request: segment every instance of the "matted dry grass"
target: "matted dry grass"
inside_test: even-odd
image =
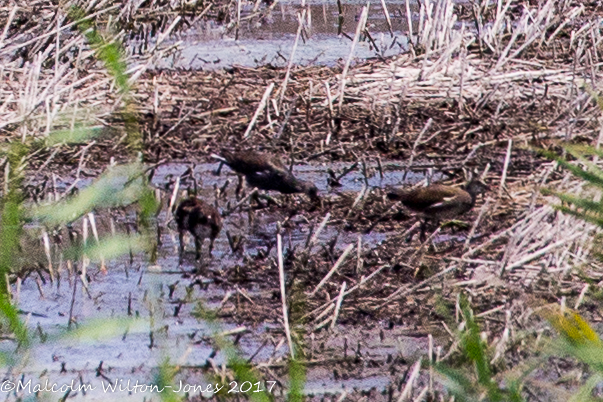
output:
[[[555,147],[557,139],[601,145],[600,109],[588,91],[599,92],[601,57],[600,9],[580,2],[550,0],[539,4],[500,1],[495,5],[478,7],[478,31],[454,28],[465,10],[446,1],[422,4],[421,28],[411,53],[385,62],[373,61],[348,69],[319,67],[282,69],[233,67],[229,72],[147,71],[156,57],[163,57],[174,48],[155,46],[151,40],[144,56],[128,58],[139,65],[130,70],[148,161],[180,160],[203,161],[223,147],[251,147],[285,154],[295,163],[357,162],[367,175],[376,174],[381,160],[395,160],[413,170],[445,172],[456,183],[463,182],[462,168],[482,173],[493,189],[467,217],[471,225],[466,238],[424,244],[403,242],[413,221],[399,217],[377,188],[346,196],[327,194],[323,207],[306,212],[298,200],[281,199],[285,209],[298,211],[286,224],[312,223],[315,231],[328,212],[328,225],[357,234],[367,229],[391,234],[385,242],[371,249],[354,243],[345,256],[329,247],[284,252],[284,268],[290,275],[287,290],[290,302],[302,301],[303,309],[291,309],[292,321],[321,340],[341,336],[323,329],[333,325],[368,326],[388,322],[413,335],[442,334],[442,360],[453,356],[456,338],[449,326],[459,324],[458,297],[460,291],[468,293],[493,348],[513,363],[521,331],[542,331],[547,325],[533,313],[549,303],[575,307],[592,321],[600,321],[593,285],[603,280],[600,261],[591,254],[596,227],[557,212],[539,191],[544,186],[576,194],[590,190],[535,154],[531,147]],[[45,168],[99,171],[113,157],[122,158],[120,123],[114,112],[122,105],[109,76],[95,60],[91,51],[50,2],[22,2],[0,9],[7,28],[0,38],[0,131],[5,141],[42,138],[54,130],[94,124],[109,133],[92,144],[41,150],[29,160],[33,169],[31,186]],[[143,11],[130,1],[111,21],[103,15],[113,14],[118,4],[90,4],[89,13],[97,13],[110,28],[119,22],[116,40],[130,34],[147,41],[155,30],[166,36],[180,25],[168,2],[155,2],[156,8]],[[230,317],[243,324],[263,322],[283,323],[280,298],[264,294],[259,303],[225,301]],[[279,290],[276,258],[243,259],[242,267],[248,280],[267,290]],[[264,369],[284,370],[282,360],[258,364]],[[225,282],[238,278],[240,270],[221,272]],[[36,25],[24,16],[38,6]],[[282,104],[279,98],[280,88],[286,88]],[[263,107],[261,100],[274,83]],[[399,398],[401,388],[391,393]]]

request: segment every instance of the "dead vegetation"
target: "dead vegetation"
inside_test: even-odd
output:
[[[218,312],[242,325],[273,323],[284,327],[272,335],[291,345],[291,332],[322,341],[339,339],[343,328],[358,330],[378,324],[415,336],[438,335],[439,352],[430,354],[429,359],[449,359],[454,355],[456,336],[449,327],[460,324],[458,292],[469,293],[476,316],[485,324],[488,339],[503,367],[519,360],[514,349],[525,332],[543,331],[545,325],[534,312],[550,303],[576,308],[593,322],[601,321],[592,287],[603,280],[600,262],[590,253],[598,228],[556,211],[539,191],[544,186],[577,194],[589,190],[534,152],[534,147],[556,147],[559,140],[601,145],[601,110],[591,95],[598,93],[601,80],[601,10],[588,2],[564,1],[474,3],[472,9],[445,0],[437,2],[422,1],[418,32],[408,53],[391,60],[366,62],[351,68],[304,67],[287,69],[234,67],[225,71],[148,71],[155,59],[165,57],[175,46],[161,46],[161,40],[193,18],[222,18],[216,6],[180,8],[156,1],[153,10],[140,10],[131,1],[117,13],[118,4],[88,7],[118,39],[129,36],[146,43],[130,61],[138,63],[130,71],[148,162],[180,161],[209,162],[209,155],[224,148],[248,147],[287,155],[289,164],[328,165],[342,161],[362,174],[366,183],[360,192],[339,194],[333,185],[325,190],[322,208],[307,212],[305,199],[276,197],[281,206],[258,209],[247,203],[239,205],[251,220],[256,216],[283,213],[277,230],[258,247],[266,251],[247,256],[230,238],[236,266],[205,274],[225,288],[236,282],[237,296],[223,299]],[[36,26],[25,17],[37,4],[27,2],[0,10],[7,23],[0,39],[0,129],[5,141],[45,138],[51,131],[94,124],[107,135],[77,147],[59,144],[30,157],[30,187],[40,201],[58,188],[36,189],[38,182],[50,183],[77,165],[76,183],[85,172],[94,175],[112,159],[125,157],[119,120],[114,113],[121,100],[82,37],[72,31],[64,13],[52,13],[53,6],[40,2]],[[443,174],[454,183],[463,182],[463,168],[480,173],[493,189],[467,217],[469,227],[455,235],[450,228],[439,229],[424,244],[404,241],[415,220],[384,199],[381,189],[368,186],[368,178],[384,174],[383,161],[396,161],[408,171]],[[343,346],[336,344],[319,362],[308,358],[307,365],[331,365],[336,360],[350,376],[365,374],[360,367],[369,363],[391,373],[392,385],[384,394],[352,396],[348,400],[408,400],[434,390],[423,378],[408,389],[402,385],[401,363],[355,355],[355,359],[341,358]],[[217,203],[226,211],[234,204],[232,186],[215,192]],[[282,357],[258,364],[259,370],[285,375]],[[174,181],[159,193],[166,207],[181,188]],[[363,244],[367,232],[387,234],[386,240],[374,247]],[[285,240],[294,231],[303,232],[309,240],[297,248]],[[248,297],[243,287],[250,284],[263,290],[260,296]],[[317,239],[326,226],[335,234],[323,244]],[[355,241],[342,244],[339,237],[357,235]],[[331,173],[332,180],[345,173],[345,169]],[[356,40],[364,31],[361,18]],[[10,169],[6,158],[0,160],[5,169]]]

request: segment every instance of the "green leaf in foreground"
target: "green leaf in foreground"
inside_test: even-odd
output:
[[[94,240],[84,247],[74,247],[67,250],[64,254],[65,257],[72,260],[79,260],[84,254],[93,261],[99,261],[103,258],[109,260],[130,252],[134,253],[145,250],[148,246],[145,239],[141,236],[137,235],[115,235],[100,239],[98,243]]]
[[[498,385],[491,368],[486,344],[481,338],[481,331],[473,315],[466,298],[461,297],[461,309],[466,325],[466,330],[459,334],[460,339],[459,350],[463,358],[463,362],[471,361],[473,370],[466,369],[458,370],[441,363],[434,365],[448,391],[455,397],[455,401],[465,401],[470,402],[477,401],[500,402],[523,402],[524,399],[521,394],[522,386],[522,381],[533,368],[528,370],[516,379],[506,379],[507,386],[503,389]]]
[[[8,180],[8,192],[0,201],[1,216],[0,221],[0,312],[8,324],[9,329],[14,333],[20,345],[24,347],[28,346],[30,342],[26,326],[19,319],[17,310],[10,302],[7,279],[12,270],[15,258],[19,250],[19,240],[23,232],[23,195],[21,191],[23,162],[29,148],[24,144],[17,142],[12,142],[7,156]]]
[[[226,356],[228,367],[233,371],[235,378],[239,384],[248,381],[253,384],[260,382],[260,376],[257,372],[246,359],[240,357],[240,351],[233,345],[231,341],[222,336],[217,318],[214,311],[206,309],[200,300],[192,314],[198,319],[205,321],[212,332],[212,336],[218,347]],[[261,392],[253,392],[247,395],[252,401],[259,402],[272,402],[274,397],[265,390]]]
[[[101,127],[87,127],[76,127],[73,129],[58,130],[51,133],[48,137],[44,139],[44,146],[48,147],[52,147],[59,144],[70,144],[85,143],[91,139],[98,136],[103,128]]]
[[[146,185],[142,176],[142,170],[139,163],[111,167],[90,186],[80,191],[78,195],[60,203],[41,207],[35,212],[35,216],[50,225],[58,225],[71,222],[96,208],[106,208],[130,205],[139,200],[140,196],[145,193]]]
[[[92,343],[118,337],[123,337],[126,333],[130,334],[135,333],[144,333],[149,331],[149,321],[137,318],[104,318],[87,321],[85,324],[81,324],[75,329],[67,331],[51,336],[52,341],[69,340],[76,340],[83,343],[89,342]]]

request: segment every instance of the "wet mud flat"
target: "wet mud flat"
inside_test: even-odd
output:
[[[383,346],[394,341],[396,350],[407,344],[425,354],[428,334],[435,336],[434,348],[450,345],[454,338],[445,328],[455,323],[454,313],[459,289],[471,289],[473,309],[486,314],[489,331],[503,331],[505,320],[500,306],[510,302],[519,311],[525,308],[523,284],[525,271],[519,270],[510,285],[502,285],[489,271],[503,255],[508,236],[496,237],[517,224],[526,210],[542,208],[542,202],[534,203],[531,177],[542,175],[547,163],[527,149],[512,148],[506,185],[510,194],[489,202],[491,210],[482,215],[483,200],[464,218],[469,224],[464,230],[442,229],[432,243],[406,242],[406,231],[417,221],[405,211],[391,210],[382,190],[388,185],[410,186],[429,176],[438,181],[459,184],[463,181],[462,165],[482,173],[489,164],[488,182],[496,184],[507,157],[503,125],[512,132],[530,120],[537,110],[515,113],[512,105],[503,119],[494,117],[493,110],[476,108],[483,120],[457,119],[457,105],[443,104],[414,106],[412,102],[397,108],[368,110],[352,102],[344,103],[343,113],[335,119],[322,104],[325,95],[308,96],[311,80],[328,79],[333,70],[324,66],[297,70],[288,90],[291,96],[277,115],[275,107],[262,114],[249,138],[242,138],[264,90],[262,83],[279,78],[281,70],[236,68],[229,72],[162,72],[146,78],[138,89],[143,131],[148,145],[146,157],[157,164],[152,183],[160,192],[164,207],[158,219],[162,238],[157,264],[163,273],[147,275],[146,256],[136,256],[143,282],[157,275],[166,288],[181,280],[176,289],[186,295],[189,288],[211,306],[221,306],[218,316],[226,330],[244,326],[251,331],[231,336],[250,358],[269,339],[261,351],[264,360],[255,357],[252,361],[267,378],[288,378],[283,362],[287,349],[283,332],[276,254],[276,236],[280,221],[288,295],[304,307],[292,308],[291,321],[301,322],[305,349],[311,342],[335,345],[320,352],[330,357],[308,361],[308,391],[327,394],[344,385],[356,399],[383,400],[399,393],[408,370],[417,359]],[[226,169],[217,177],[210,153],[219,153],[222,148],[248,148],[280,153],[300,178],[315,182],[323,197],[323,205],[313,210],[305,196],[284,197],[273,194],[280,205],[259,206],[247,204],[226,219],[224,230],[242,241],[240,250],[233,252],[224,232],[217,241],[214,257],[197,273],[189,242],[183,271],[177,268],[176,234],[170,228],[167,207],[175,179],[192,166],[201,196],[224,210],[236,204],[236,177]],[[185,354],[191,333],[205,328],[192,317],[193,302],[171,303],[168,296],[163,312],[170,327],[182,325],[183,332],[167,328],[167,338],[180,341]],[[110,157],[123,158],[114,142],[100,138],[82,163],[89,177],[81,182],[85,187]],[[203,341],[187,369],[191,379],[205,381],[219,371],[219,366],[205,365],[212,350],[211,341]],[[308,297],[351,244],[352,251],[318,293]],[[59,190],[69,188],[74,179],[73,169],[57,169]],[[329,332],[335,303],[345,281],[347,289],[333,332]],[[115,222],[135,227],[135,211],[115,211]],[[139,341],[136,349],[151,355],[149,333],[125,338]],[[329,219],[317,242],[309,251],[304,246],[328,213]],[[129,292],[143,300],[145,290],[128,278]],[[417,131],[431,120],[431,132],[419,140]],[[127,301],[122,292],[116,311],[127,311]],[[37,294],[37,283],[28,277],[23,284]],[[466,245],[467,235],[479,217],[480,224]],[[328,182],[353,167],[334,187]],[[194,184],[183,177],[181,189],[192,188]],[[98,367],[99,362],[85,362],[76,367]],[[549,178],[561,180],[559,172],[551,172]],[[574,293],[580,284],[566,284]],[[183,324],[173,314],[178,307]],[[541,289],[539,295],[546,300],[548,292]],[[110,224],[101,219],[108,234]],[[159,108],[148,107],[157,99]],[[229,180],[224,192],[216,193]],[[549,212],[546,219],[559,219]],[[269,358],[278,345],[273,362]],[[62,372],[53,361],[53,370]]]
[[[179,272],[171,272],[145,267],[137,257],[132,268],[127,261],[119,261],[109,265],[109,274],[91,273],[87,293],[78,288],[74,296],[69,283],[64,278],[61,289],[50,283],[39,286],[31,279],[23,282],[19,303],[29,325],[39,334],[41,343],[35,346],[22,372],[24,382],[69,384],[73,380],[78,384],[90,384],[96,389],[89,391],[86,400],[105,400],[109,397],[131,400],[153,397],[151,393],[103,392],[106,386],[117,381],[124,384],[128,381],[149,384],[159,365],[168,357],[178,362],[180,369],[176,380],[195,385],[217,382],[214,367],[219,367],[225,361],[222,353],[216,350],[211,339],[213,333],[203,321],[191,317],[197,301],[202,299],[206,308],[217,308],[220,315],[220,332],[232,332],[242,357],[253,357],[253,363],[266,364],[277,377],[273,394],[278,395],[287,384],[282,360],[289,348],[281,342],[282,328],[278,323],[265,322],[257,316],[253,323],[246,321],[243,330],[237,318],[239,309],[254,309],[234,300],[243,298],[239,295],[221,304],[230,287],[214,283],[209,279],[201,286],[195,286]],[[342,389],[385,390],[391,382],[384,369],[389,355],[399,361],[412,361],[426,349],[424,340],[404,336],[404,331],[386,330],[387,339],[380,339],[379,331],[341,327],[346,336],[346,344],[330,337],[317,336],[313,344],[307,375],[306,391],[310,394],[338,394]],[[44,344],[43,339],[63,332],[69,319],[70,305],[74,300],[73,318],[79,323],[101,322],[113,318],[131,315],[147,322],[149,315],[153,317],[155,328],[124,333],[120,331],[86,341],[70,338]],[[252,284],[238,282],[246,297],[259,304],[270,296]],[[173,256],[161,257],[158,262],[162,264],[177,263]]]
[[[97,262],[88,267],[87,291],[83,289],[79,276],[62,267],[61,279],[51,283],[47,274],[39,270],[25,278],[17,291],[19,307],[27,316],[28,325],[38,333],[41,341],[30,358],[36,362],[23,371],[26,376],[44,372],[44,379],[68,383],[72,379],[97,386],[86,398],[104,400],[103,386],[123,378],[147,383],[167,355],[181,367],[176,379],[186,384],[207,384],[219,378],[224,356],[213,340],[217,331],[233,341],[243,356],[251,360],[267,381],[276,381],[275,396],[287,388],[286,358],[288,350],[283,329],[277,266],[276,233],[280,232],[284,240],[285,273],[291,304],[290,318],[301,335],[305,352],[306,378],[305,391],[313,401],[338,396],[345,390],[355,397],[384,402],[401,389],[412,365],[421,356],[446,344],[448,335],[437,323],[437,304],[430,279],[465,241],[468,231],[447,230],[433,238],[433,245],[424,247],[415,239],[407,244],[404,234],[415,221],[407,212],[393,209],[383,196],[383,187],[402,183],[417,184],[427,176],[407,170],[404,163],[382,160],[380,164],[365,161],[365,168],[350,162],[294,164],[293,171],[299,178],[316,183],[324,203],[313,211],[304,195],[286,196],[271,194],[280,205],[263,207],[248,202],[225,218],[224,231],[242,243],[234,252],[224,232],[216,241],[213,257],[195,263],[190,238],[183,266],[178,266],[177,235],[167,207],[178,178],[181,191],[197,187],[198,195],[225,211],[238,202],[235,192],[237,178],[227,167],[217,176],[217,163],[163,163],[155,167],[151,184],[158,189],[163,207],[156,219],[160,242],[157,261],[149,264],[147,255],[126,256],[108,264],[104,275]],[[45,344],[43,338],[64,331],[72,318],[74,329],[81,323],[123,317],[151,318],[154,326],[125,333],[118,331],[92,342],[79,343],[77,339]],[[96,221],[101,237],[114,229],[121,233],[136,230],[136,210],[127,209],[97,213]],[[333,311],[327,308],[339,293],[342,281],[357,289],[347,295],[332,329]],[[318,294],[310,294],[351,244],[353,251]],[[218,329],[198,317],[199,300],[205,308],[214,309],[219,320]],[[307,248],[308,237],[314,234],[328,212],[331,217],[312,247]],[[388,302],[393,291],[411,286],[417,293]],[[56,181],[59,192],[69,188],[75,178],[65,175]],[[334,186],[330,185],[328,169],[338,172],[350,171]],[[455,288],[442,282],[436,293],[444,297]],[[152,395],[129,393],[128,398],[139,400]],[[416,384],[422,388],[430,381],[422,374]],[[81,234],[83,229],[81,220],[73,226]],[[436,337],[429,348],[428,333]],[[83,181],[77,185],[85,188],[90,182]],[[515,297],[503,290],[502,297]],[[482,229],[473,236],[479,240]],[[484,299],[487,310],[490,298]],[[192,393],[189,399],[201,398]],[[360,203],[355,202],[364,193]]]
[[[53,237],[53,265],[61,269],[61,286],[57,277],[52,284],[36,223],[27,228],[35,240],[25,251],[30,263],[12,277],[12,292],[42,344],[34,350],[50,377],[83,379],[150,378],[167,353],[179,369],[178,379],[196,382],[231,379],[214,333],[224,331],[265,379],[281,380],[277,390],[286,389],[288,347],[283,322],[276,237],[280,234],[290,320],[303,350],[307,377],[305,392],[319,394],[314,400],[398,400],[419,357],[452,363],[458,358],[458,329],[464,326],[459,297],[467,295],[489,346],[505,355],[496,365],[503,371],[524,360],[525,355],[547,330],[545,319],[534,312],[543,307],[572,305],[593,322],[600,322],[596,298],[584,297],[590,283],[599,283],[603,274],[588,252],[593,227],[557,212],[539,192],[548,185],[578,195],[582,187],[530,147],[557,148],[557,138],[592,143],[600,110],[576,82],[590,76],[597,83],[598,67],[570,43],[568,33],[557,50],[530,46],[511,67],[525,74],[526,80],[504,87],[518,71],[489,71],[498,61],[476,43],[467,48],[470,57],[445,66],[451,70],[468,62],[467,72],[483,69],[499,82],[478,88],[484,82],[447,76],[404,87],[406,72],[434,72],[424,53],[356,64],[341,95],[341,63],[295,68],[288,74],[279,49],[266,67],[232,65],[223,70],[187,71],[199,61],[188,58],[176,69],[158,67],[144,75],[133,90],[144,146],[145,161],[155,165],[152,183],[164,205],[155,222],[158,239],[157,260],[149,263],[150,255],[135,254],[108,263],[104,275],[97,261],[88,267],[85,291],[76,269],[63,266]],[[298,176],[316,182],[324,202],[313,207],[304,196],[274,196],[276,204],[245,203],[227,217],[212,259],[194,263],[190,240],[184,265],[178,268],[176,236],[167,206],[177,177],[182,189],[194,187],[185,171],[192,166],[199,195],[225,212],[243,198],[233,193],[237,178],[227,172],[216,178],[210,155],[224,149],[252,148],[281,155]],[[430,228],[434,236],[424,243],[406,236],[417,220],[385,200],[383,188],[389,184],[408,186],[426,177],[458,186],[466,179],[463,169],[482,175],[492,189],[464,219],[466,228]],[[26,190],[30,200],[48,200],[53,193],[89,184],[112,160],[126,161],[131,155],[120,131],[123,122],[117,113],[106,120],[96,144],[69,147],[55,156],[49,149],[31,161],[32,177]],[[123,315],[153,318],[151,328],[114,334],[91,344],[46,345],[46,336],[97,318],[106,321]],[[100,233],[137,233],[137,210],[96,211]],[[577,365],[563,363],[541,369],[540,378],[558,382]],[[216,312],[219,330],[197,315],[199,301]],[[424,371],[416,380],[414,395],[429,389],[430,375]],[[297,8],[284,15],[293,28]],[[258,106],[273,83],[274,89],[263,108]],[[74,224],[75,232],[84,233],[81,219]],[[210,55],[201,63],[220,65]],[[560,76],[551,81],[550,69],[558,69]],[[542,33],[556,32],[554,26],[544,26]],[[519,65],[535,67],[526,73]]]
[[[245,326],[248,331],[232,335],[248,357],[261,348],[262,359],[257,356],[252,361],[267,378],[288,378],[281,359],[288,354],[284,339],[276,257],[276,235],[280,221],[287,285],[292,298],[304,306],[292,312],[292,320],[303,322],[305,348],[311,342],[333,346],[320,350],[322,356],[308,362],[308,392],[338,394],[335,390],[359,388],[357,395],[386,400],[405,376],[418,354],[403,354],[404,346],[427,354],[426,336],[434,334],[436,347],[447,345],[451,338],[441,323],[450,309],[454,310],[457,289],[475,280],[449,270],[451,261],[462,259],[468,228],[458,232],[447,228],[435,237],[432,245],[406,241],[406,231],[417,221],[406,212],[391,210],[382,190],[388,185],[413,185],[428,176],[437,181],[453,177],[456,184],[463,180],[458,167],[464,163],[481,171],[489,164],[492,172],[501,170],[505,161],[504,141],[497,139],[498,131],[460,134],[459,123],[434,109],[410,109],[387,118],[350,105],[348,111],[332,123],[328,109],[321,106],[318,98],[307,104],[303,90],[310,76],[329,75],[329,69],[308,69],[294,107],[270,115],[281,125],[271,124],[266,114],[248,139],[241,141],[241,134],[253,113],[261,90],[245,76],[275,78],[279,72],[238,69],[232,73],[161,73],[158,77],[161,109],[143,114],[143,130],[150,144],[147,153],[149,160],[160,163],[154,171],[153,185],[160,190],[164,208],[158,218],[161,234],[157,274],[145,261],[148,256],[136,256],[129,280],[120,271],[130,264],[123,261],[98,278],[99,283],[116,274],[127,286],[110,301],[119,300],[109,314],[128,313],[126,291],[141,304],[139,312],[150,309],[142,303],[146,291],[162,284],[167,343],[178,342],[180,356],[186,355],[186,378],[202,382],[216,374],[219,366],[206,363],[213,350],[204,325],[191,316],[194,302],[171,300],[168,287],[179,281],[176,289],[184,299],[188,289],[219,311],[218,316],[225,330]],[[224,167],[221,177],[216,175],[210,154],[224,148],[247,147],[286,154],[296,176],[317,183],[324,204],[313,210],[304,196],[287,197],[274,195],[280,206],[270,205],[265,208],[247,204],[226,219],[225,229],[243,245],[234,253],[224,232],[217,241],[213,259],[200,272],[192,258],[190,242],[183,270],[177,267],[176,233],[170,228],[167,207],[176,179],[192,166],[200,196],[224,210],[238,202],[234,194],[237,178]],[[483,220],[472,238],[477,242],[512,225],[519,210],[530,203],[530,192],[517,197],[501,199],[502,204]],[[544,162],[525,150],[514,149],[508,171],[508,185],[516,184]],[[522,295],[518,290],[481,283],[486,291],[476,293],[472,304],[477,311],[490,311],[494,300],[511,300]],[[86,186],[110,156],[120,159],[113,143],[100,141],[83,163],[89,175],[80,184]],[[404,131],[422,127],[430,118],[436,120],[439,133],[414,146],[418,140],[391,133],[399,119]],[[148,332],[113,342],[115,349],[140,350],[142,362],[153,355]],[[95,367],[110,367],[108,357],[94,355],[92,362],[85,348],[79,351],[87,359],[73,360],[74,367]],[[308,297],[351,244],[352,251],[319,293]],[[352,292],[344,296],[334,332],[329,332],[335,302],[344,281]],[[211,93],[213,99],[200,105],[224,108],[207,112],[191,100],[179,99],[175,91],[195,99]],[[116,223],[135,228],[135,211],[114,212]],[[304,249],[309,237],[329,213],[331,217],[311,250]],[[59,171],[58,190],[69,188],[74,180],[73,171]],[[464,217],[471,225],[483,205],[481,199],[473,212]],[[23,283],[39,298],[36,281],[29,278]],[[117,374],[124,365],[125,354],[115,353]],[[59,322],[64,326],[68,299],[63,300]],[[182,189],[194,187],[190,179],[181,178]],[[52,371],[63,377],[58,362],[51,362]],[[328,183],[353,167],[334,187]],[[217,86],[191,85],[195,78]],[[147,365],[139,372],[148,374],[157,365]],[[475,142],[491,141],[489,146],[475,147]],[[500,328],[505,321],[492,321],[492,328]],[[106,219],[101,220],[106,234],[110,229]],[[517,124],[528,116],[514,115]],[[230,77],[225,81],[213,81],[213,77]],[[226,191],[215,196],[228,180]],[[34,307],[22,306],[24,311],[35,311]],[[186,160],[182,163],[168,163],[174,159]],[[89,318],[98,314],[90,307]],[[231,98],[236,106],[226,106]],[[120,287],[110,287],[109,294]]]
[[[230,236],[244,238],[242,249],[233,253],[224,232],[216,241],[213,257],[200,263],[194,261],[189,237],[184,264],[178,267],[177,234],[166,206],[155,221],[161,235],[157,261],[150,265],[147,255],[124,256],[107,264],[107,273],[102,273],[98,262],[87,267],[86,288],[79,276],[62,264],[57,265],[54,283],[43,269],[31,273],[14,285],[17,302],[30,327],[38,333],[40,344],[34,348],[27,368],[22,371],[26,380],[41,372],[45,373],[41,379],[64,384],[73,380],[94,386],[86,398],[104,401],[106,384],[125,379],[146,384],[166,356],[178,362],[181,369],[177,378],[187,384],[208,384],[218,374],[213,370],[224,362],[224,354],[216,349],[212,338],[217,331],[233,339],[244,357],[252,357],[255,364],[269,369],[277,383],[275,395],[282,391],[287,377],[283,361],[287,354],[279,308],[278,272],[274,263],[277,257],[274,245],[278,221],[291,223],[282,229],[287,254],[304,245],[323,212],[290,214],[292,207],[305,202],[302,196],[289,197],[277,196],[277,200],[284,202],[284,208],[255,209],[248,205],[225,218],[225,228]],[[426,333],[411,325],[397,325],[375,318],[371,329],[348,318],[344,308],[334,334],[326,330],[313,331],[311,338],[304,341],[308,351],[306,392],[310,395],[338,394],[343,389],[362,391],[379,395],[385,392],[401,368],[426,352]],[[383,162],[384,179],[377,173],[366,180],[361,171],[354,170],[341,179],[336,194],[327,184],[325,167],[316,165],[295,166],[294,172],[301,178],[315,181],[326,202],[345,193],[356,193],[368,184],[370,188],[400,183],[403,173],[397,163]],[[125,332],[117,330],[107,336],[83,342],[72,338],[46,343],[47,339],[90,322],[102,322],[120,317],[135,317],[147,322],[150,317],[154,326]],[[165,207],[169,201],[175,178],[183,177],[181,189],[193,187],[190,175],[186,175],[193,163],[170,163],[157,166],[151,183],[160,190]],[[237,178],[225,167],[220,176],[214,175],[218,164],[194,164],[193,175],[197,180],[198,195],[210,201],[226,181],[236,182]],[[136,213],[126,210],[98,212],[95,219],[100,238],[116,230],[119,234],[136,228]],[[332,244],[330,253],[341,253],[348,243],[356,244],[359,235],[350,229],[342,231],[341,224],[329,224],[320,234],[312,251],[317,252],[327,244]],[[382,228],[361,236],[362,250],[376,247],[394,233]],[[198,300],[206,308],[215,310],[220,320],[217,329],[197,316]],[[227,209],[225,202],[235,203],[233,185],[228,185],[225,197],[218,199],[221,209]],[[75,177],[64,176],[56,182],[58,191],[63,191],[71,185]],[[312,272],[301,272],[288,278],[288,282],[312,274],[314,286],[318,277]],[[409,173],[406,179],[410,182],[423,180],[422,174]],[[81,220],[72,228],[81,235],[83,228]],[[140,401],[143,396],[132,392],[127,398]],[[90,183],[84,180],[77,187],[85,188]],[[44,262],[43,251],[39,249],[40,257]]]

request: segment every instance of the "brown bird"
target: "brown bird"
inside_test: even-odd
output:
[[[180,250],[179,265],[182,261],[184,252],[184,235],[185,231],[189,231],[193,236],[195,240],[196,254],[196,259],[199,260],[201,256],[201,246],[206,237],[210,239],[209,252],[211,258],[214,241],[220,232],[222,227],[222,219],[220,214],[215,207],[195,197],[191,197],[182,201],[178,206],[174,214],[179,233]]]
[[[264,190],[271,190],[278,191],[284,194],[305,193],[313,200],[318,200],[318,190],[314,184],[297,179],[282,162],[279,156],[258,152],[251,150],[236,152],[232,152],[224,149],[221,156],[213,154],[212,157],[219,160],[227,165],[237,173],[245,176],[248,184],[253,187]]]
[[[486,191],[489,187],[479,179],[473,179],[463,186],[465,188],[460,188],[436,184],[412,190],[392,189],[387,192],[387,196],[390,200],[399,201],[409,209],[417,213],[423,218],[421,226],[421,241],[425,241],[425,233],[427,220],[438,222],[444,219],[452,219],[472,209],[475,204],[477,195]]]

